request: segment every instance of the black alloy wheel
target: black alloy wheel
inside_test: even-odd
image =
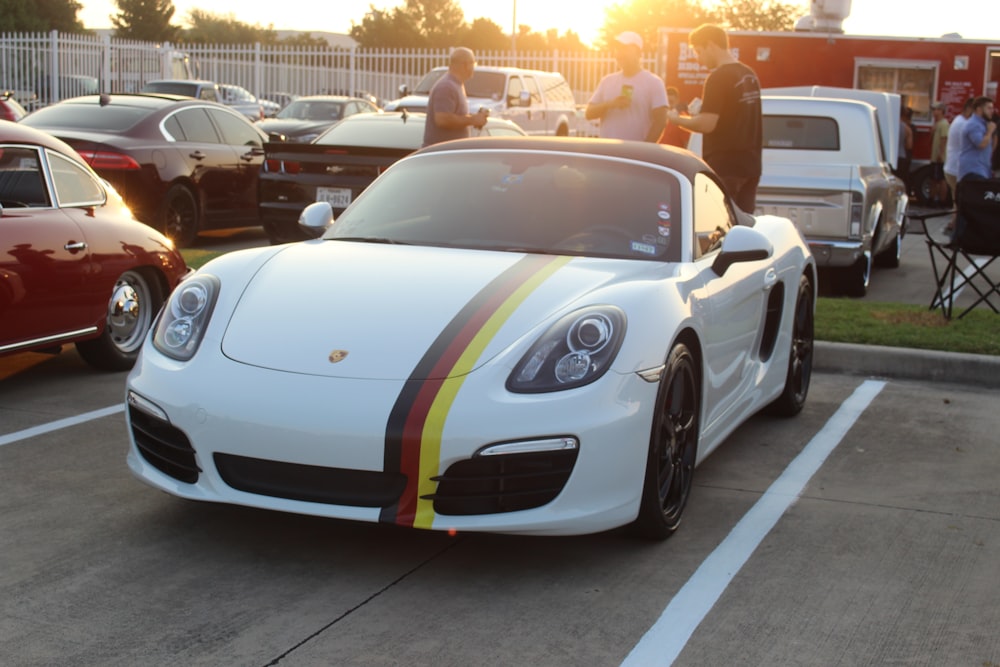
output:
[[[677,344],[671,352],[666,365],[657,400],[657,411],[654,417],[639,514],[633,526],[636,533],[645,538],[662,540],[674,533],[678,527],[691,490],[698,445],[701,397],[694,357],[684,344]]]

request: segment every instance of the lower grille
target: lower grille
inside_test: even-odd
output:
[[[132,433],[140,455],[151,465],[170,477],[186,483],[196,483],[201,471],[196,462],[194,450],[185,434],[170,423],[129,406],[129,415]]]
[[[404,474],[334,468],[273,461],[220,453],[215,453],[214,458],[215,464],[223,480],[233,488],[250,493],[301,501],[362,507],[386,507],[395,503],[401,495],[406,485],[406,478]]]
[[[440,476],[433,479],[439,483],[436,492],[423,498],[433,500],[435,512],[442,515],[473,515],[502,513],[536,508],[551,502],[563,489],[575,464],[578,450],[567,450],[478,457],[453,464]]]

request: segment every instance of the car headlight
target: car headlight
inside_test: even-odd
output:
[[[600,378],[612,364],[624,338],[626,319],[623,310],[610,306],[593,306],[571,313],[561,318],[539,338],[515,367],[507,382],[507,390],[518,393],[535,393],[557,391],[583,386]]]
[[[199,347],[212,314],[220,286],[218,278],[208,274],[197,274],[183,282],[175,289],[158,321],[152,342],[158,351],[170,357],[182,361],[190,360]]]

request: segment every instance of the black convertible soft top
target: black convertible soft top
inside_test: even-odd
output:
[[[636,160],[672,168],[683,174],[693,182],[696,173],[713,173],[710,167],[699,157],[687,150],[649,142],[625,141],[612,139],[526,136],[528,137],[489,137],[462,139],[435,144],[421,149],[417,154],[456,150],[501,149],[555,151],[602,155]]]

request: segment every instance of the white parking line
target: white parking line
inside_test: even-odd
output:
[[[789,507],[797,500],[807,483],[886,384],[882,381],[867,381],[860,385],[733,529],[726,538],[707,558],[671,601],[655,624],[647,632],[622,663],[623,667],[647,667],[651,665],[671,665],[685,646],[697,627],[717,601],[735,575]]]
[[[11,444],[15,442],[76,425],[89,421],[123,412],[125,403],[85,413],[5,435],[0,435],[0,446]]]

